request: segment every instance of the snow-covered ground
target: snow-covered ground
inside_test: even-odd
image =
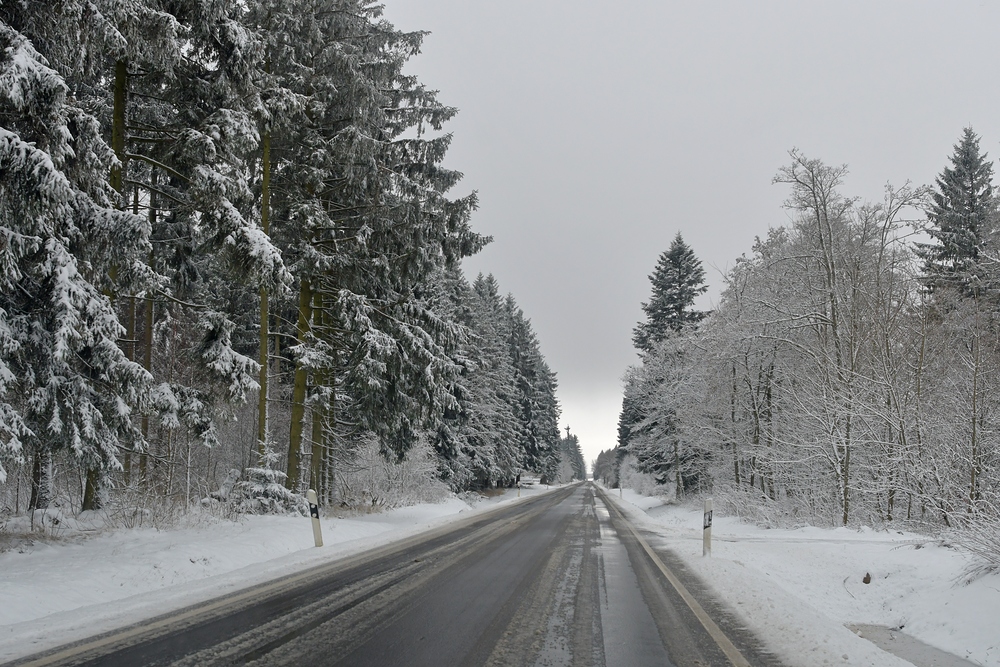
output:
[[[701,558],[701,508],[673,505],[626,490],[620,502],[617,489],[610,494],[636,523],[658,535],[652,545],[668,547],[687,562],[789,666],[806,667],[837,664],[894,667],[910,665],[855,635],[847,626],[869,624],[897,627],[922,641],[983,666],[1000,667],[1000,573],[965,584],[962,575],[969,556],[918,534],[864,530],[805,528],[793,530],[765,529],[715,515],[712,558]],[[515,492],[481,501],[472,507],[458,498],[376,514],[323,520],[324,548],[314,548],[309,520],[295,517],[247,517],[239,523],[203,520],[188,527],[162,531],[145,529],[42,541],[0,554],[0,662],[132,623],[330,560],[386,544],[500,504],[517,502]],[[522,497],[545,492],[545,486],[524,489]]]
[[[38,540],[0,554],[0,663],[146,619],[331,560],[386,544],[501,504],[519,502],[516,490],[509,490],[502,495],[479,500],[473,506],[455,496],[436,504],[420,504],[383,513],[322,520],[324,547],[315,548],[309,519],[285,516],[248,516],[237,522],[205,519],[191,521],[191,526],[161,531],[146,529],[111,532],[87,538],[71,533],[58,539]],[[547,487],[535,485],[522,489],[521,499],[547,492]]]
[[[904,666],[911,664],[884,652],[847,629],[849,625],[871,624],[898,628],[925,643],[984,666],[1000,666],[1000,574],[995,573],[966,584],[962,573],[969,562],[967,554],[915,533],[806,527],[793,530],[764,529],[730,517],[714,515],[712,557],[702,558],[702,507],[665,504],[661,499],[645,497],[626,489],[619,504],[636,523],[659,536],[652,546],[666,546],[681,557],[761,637],[768,639],[770,648],[788,664],[803,667],[826,665]],[[617,502],[618,489],[608,492]],[[868,573],[870,584],[862,582]]]

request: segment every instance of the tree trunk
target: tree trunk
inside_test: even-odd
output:
[[[328,456],[326,426],[325,421],[327,413],[327,407],[318,401],[312,405],[311,422],[312,420],[310,471],[310,487],[317,491],[317,496],[324,501],[328,500],[328,493],[326,471],[329,461]],[[322,383],[322,378],[318,381]]]
[[[674,455],[675,477],[675,494],[677,499],[680,500],[682,496],[682,480],[680,464],[679,443],[679,439],[674,439]]]
[[[98,468],[88,468],[86,476],[86,480],[81,511],[101,510],[101,501],[103,477],[103,472]]]
[[[981,353],[979,304],[977,299],[976,306],[976,330],[972,339],[973,353],[972,403],[971,436],[970,440],[971,450],[970,465],[969,512],[975,512],[977,503],[980,499],[979,482],[981,464],[980,457],[979,427],[980,419],[979,378],[981,367]]]
[[[292,398],[287,467],[286,488],[294,492],[298,491],[302,450],[302,439],[304,424],[306,390],[308,371],[300,360],[296,362]],[[300,281],[297,327],[297,341],[300,346],[305,344],[307,337],[310,332],[310,320],[312,316],[312,293],[310,281],[303,277]]]
[[[113,96],[112,131],[111,146],[119,162],[112,166],[110,178],[110,185],[119,195],[123,194],[126,138],[126,100],[128,77],[126,60],[116,60]]]
[[[334,414],[333,407],[335,393],[331,391],[330,405],[318,400],[312,404],[312,436],[310,466],[310,485],[317,493],[318,498],[324,501],[330,501],[330,491],[327,473],[329,462],[327,423],[327,417]],[[323,319],[323,300],[322,293],[317,290],[313,295],[314,302],[312,310],[313,328],[317,335],[322,335]],[[324,371],[317,371],[314,376],[314,383],[317,389],[322,389],[329,380],[329,374]]]
[[[850,501],[849,490],[850,458],[851,450],[850,445],[846,445],[843,461],[842,474],[842,495],[843,511],[842,522],[844,526],[848,526],[849,516]]]
[[[125,350],[126,358],[130,361],[135,361],[137,343],[136,338],[136,299],[133,293],[128,297],[126,311],[126,341]],[[131,484],[131,476],[133,446],[123,452],[123,474],[125,485]],[[139,208],[139,191],[136,187],[133,198],[133,214],[138,216]]]
[[[736,368],[735,363],[732,366],[732,373],[731,410],[731,427],[733,430],[732,447],[735,484],[738,488],[741,482],[740,467],[740,456],[737,439],[735,436],[736,422],[737,383],[736,374]]]
[[[127,64],[125,60],[120,59],[115,62],[115,72],[113,88],[112,129],[111,147],[117,159],[116,163],[112,166],[109,181],[111,186],[119,196],[115,207],[121,207],[124,203],[121,198],[124,191],[124,185],[126,126],[126,99],[128,79]],[[103,475],[99,468],[91,468],[87,471],[82,510],[100,509],[100,487]],[[117,281],[117,266],[112,266],[110,272],[111,282]],[[113,292],[108,294],[109,298],[114,299]]]
[[[259,376],[258,423],[258,450],[262,460],[268,448],[268,393],[269,357],[268,353],[269,337],[268,289],[261,287],[260,293]],[[270,160],[270,151],[271,139],[270,132],[265,130],[262,135],[262,185],[261,220],[263,232],[269,236]]]
[[[29,510],[48,509],[51,499],[51,452],[43,447],[35,451],[32,464],[32,474],[31,495],[29,505]]]
[[[147,293],[144,304],[143,359],[143,367],[147,372],[152,373],[151,359],[152,360],[154,316],[154,302],[151,294]],[[143,443],[143,450],[139,458],[139,470],[140,484],[145,484],[148,479],[148,456],[147,452],[150,446],[149,437],[149,416],[148,411],[141,416],[141,431]],[[150,229],[154,229],[157,221],[156,195],[150,190],[149,197],[149,208],[148,217]],[[158,182],[157,170],[153,169],[150,178],[151,184],[155,187]],[[155,259],[153,248],[151,249],[148,258],[148,265],[153,268]]]

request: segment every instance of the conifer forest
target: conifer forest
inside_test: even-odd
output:
[[[306,488],[317,490],[321,505],[337,502],[383,506],[406,500],[399,495],[434,483],[458,492],[513,484],[524,471],[554,481],[561,474],[583,476],[582,455],[559,435],[556,384],[528,318],[492,276],[463,276],[460,261],[491,241],[470,226],[477,195],[454,192],[462,174],[441,166],[452,137],[443,128],[456,111],[403,68],[420,48],[424,33],[398,31],[369,0],[250,0],[237,2],[70,0],[57,3],[0,1],[0,507],[15,514],[59,504],[66,511],[106,510],[138,523],[162,510],[206,503],[229,503],[248,513],[301,508]],[[381,465],[381,483],[364,479]]]
[[[652,294],[632,338],[642,361],[627,372],[617,448],[603,451],[595,465],[595,477],[634,486],[638,480],[676,498],[712,491],[723,510],[773,525],[905,525],[958,531],[972,549],[1000,565],[1000,218],[992,163],[972,128],[964,129],[933,187],[886,186],[883,201],[864,202],[843,191],[844,166],[832,166],[793,150],[773,181],[785,190],[792,223],[772,229],[727,272],[720,299],[710,312],[698,310],[694,301],[706,290],[704,266],[679,233],[650,276]]]
[[[0,0],[0,664],[442,666],[454,665],[879,667],[1000,664],[1000,121],[1000,87],[989,85],[990,29],[1000,24],[1000,4],[853,3],[497,2],[476,0]]]
[[[578,436],[560,432],[556,377],[527,316],[492,275],[465,276],[461,263],[492,241],[472,226],[477,194],[461,190],[461,173],[442,166],[452,138],[446,124],[457,112],[408,69],[426,33],[399,31],[370,0],[128,0],[1,1],[0,22],[0,512],[17,515],[57,505],[67,511],[104,510],[128,524],[206,504],[254,513],[302,511],[306,489],[316,489],[321,505],[385,507],[414,502],[423,494],[513,486],[524,472],[551,483],[587,477]],[[793,150],[773,181],[786,192],[789,224],[773,227],[726,272],[720,295],[709,310],[695,306],[709,286],[699,257],[679,233],[650,274],[652,292],[632,338],[641,361],[626,372],[618,443],[593,462],[595,478],[678,498],[713,493],[721,509],[764,523],[905,524],[960,530],[974,547],[1000,561],[1000,203],[991,162],[972,127],[964,129],[933,186],[886,186],[882,201],[864,202],[843,190],[846,170]]]

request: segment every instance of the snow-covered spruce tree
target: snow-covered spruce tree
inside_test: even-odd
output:
[[[609,487],[617,487],[619,484],[619,477],[621,462],[624,457],[624,449],[618,447],[608,450],[603,450],[598,456],[593,465],[593,478],[599,481]]]
[[[432,440],[441,460],[442,478],[456,490],[489,488],[498,484],[510,484],[519,474],[522,464],[520,423],[515,413],[516,384],[507,342],[503,305],[495,278],[480,275],[472,287],[456,268],[441,275],[439,286],[444,291],[440,311],[449,319],[465,327],[467,332],[450,354],[459,371],[452,385],[453,405],[446,407],[433,433]]]
[[[257,2],[250,15],[265,43],[260,119],[262,142],[266,147],[268,178],[261,186],[263,213],[270,218],[270,233],[292,271],[298,290],[285,298],[268,300],[262,292],[262,308],[270,307],[276,317],[275,345],[281,339],[291,342],[294,367],[285,484],[291,489],[299,489],[304,461],[309,460],[309,485],[322,493],[323,465],[328,449],[327,417],[335,415],[332,369],[335,365],[325,323],[327,296],[321,289],[320,278],[333,267],[333,257],[340,253],[336,231],[339,215],[351,215],[356,184],[345,179],[345,166],[372,163],[376,146],[373,142],[343,142],[343,136],[382,112],[377,106],[378,90],[361,64],[379,59],[367,46],[375,12],[362,3],[321,0],[302,0],[294,2]],[[266,424],[266,375],[262,375],[259,423]],[[311,407],[312,445],[306,453],[306,407]],[[262,309],[261,358],[266,358],[267,318]],[[294,327],[280,326],[280,321],[294,322]],[[341,236],[339,243],[355,241]]]
[[[259,73],[263,68],[261,45],[247,21],[247,5],[234,2],[204,4],[191,2],[171,6],[184,38],[185,57],[165,71],[155,64],[133,63],[142,76],[135,76],[131,89],[139,103],[130,106],[128,143],[133,183],[146,201],[157,250],[148,261],[169,280],[167,288],[147,296],[142,305],[144,323],[140,327],[147,360],[159,380],[159,423],[166,436],[153,442],[169,466],[177,447],[173,442],[178,435],[185,439],[185,446],[214,445],[220,413],[255,389],[261,365],[252,359],[257,355],[259,323],[250,310],[260,289],[280,289],[288,279],[280,254],[262,230],[259,196],[251,187],[260,177],[260,145],[255,116],[260,105]],[[176,477],[169,468],[164,466],[149,475],[163,485]],[[250,463],[244,453],[232,463]],[[177,404],[191,408],[177,412]],[[162,354],[148,355],[154,347]]]
[[[643,355],[643,366],[630,372],[627,380],[622,412],[619,419],[619,444],[635,456],[640,471],[654,475],[658,483],[674,482],[678,496],[697,479],[689,478],[686,483],[679,464],[684,460],[686,469],[694,469],[692,452],[681,455],[681,441],[676,433],[677,418],[656,403],[659,395],[658,384],[669,380],[660,373],[647,371],[646,366],[667,368],[676,364],[663,362],[679,353],[674,344],[667,345],[663,342],[676,337],[678,333],[700,322],[706,314],[693,308],[695,299],[707,290],[700,261],[678,233],[667,251],[662,253],[650,279],[652,290],[650,301],[641,305],[648,318],[634,328],[633,343]]]
[[[704,280],[705,274],[700,261],[678,232],[668,249],[661,254],[653,273],[649,277],[652,287],[652,294],[649,302],[641,305],[648,318],[634,328],[633,341],[637,349],[643,352],[649,350],[672,331],[679,331],[687,325],[698,323],[706,314],[693,308],[695,299],[707,290]]]
[[[991,379],[996,375],[991,369],[997,354],[996,304],[1000,289],[997,234],[1000,230],[1000,206],[992,183],[993,165],[979,147],[980,137],[966,127],[950,159],[951,165],[940,174],[932,191],[926,230],[934,239],[934,243],[917,245],[917,254],[923,261],[923,282],[931,291],[926,314],[934,322],[933,333],[947,336],[954,355],[963,362],[954,366],[945,374],[954,390],[943,393],[942,399],[952,405],[945,413],[963,418],[927,421],[929,434],[946,425],[944,439],[954,450],[944,459],[962,463],[955,472],[969,481],[953,485],[956,489],[966,486],[967,492],[961,495],[942,490],[935,499],[940,507],[949,507],[953,513],[963,506],[974,513],[983,504],[984,479],[989,477],[992,445],[989,425],[994,408]],[[934,471],[933,480],[952,476],[939,468]],[[939,405],[929,406],[933,413]]]
[[[560,437],[558,423],[560,409],[556,395],[557,380],[541,354],[539,343],[530,323],[512,297],[508,295],[504,305],[510,325],[508,342],[514,370],[517,389],[517,415],[521,422],[525,467],[540,474],[544,480],[553,480],[559,464],[559,441]]]
[[[106,175],[115,194],[114,206],[124,207],[124,179],[128,157],[125,150],[125,106],[128,83],[128,61],[139,52],[161,62],[177,58],[176,24],[170,16],[144,3],[90,2],[68,0],[54,5],[42,3],[6,3],[0,7],[0,14],[6,22],[30,39],[52,68],[64,78],[76,103],[94,116],[104,129],[116,159]],[[84,505],[89,510],[101,496],[97,491],[98,484],[106,481],[95,468],[87,472]],[[104,291],[115,300],[124,289],[134,291],[136,286],[129,276],[119,276],[120,266],[112,264],[111,275],[113,285]],[[135,355],[133,318],[125,317],[126,332],[123,347],[130,361]],[[127,477],[131,459],[129,450],[124,450],[122,459]],[[129,298],[130,307],[135,299]]]
[[[276,463],[280,455],[267,447],[258,460],[258,465],[246,468],[244,478],[234,484],[231,500],[239,513],[250,514],[278,514],[296,511],[304,514],[308,512],[308,508],[302,495],[294,493],[286,488],[284,482],[285,474],[276,468]]]
[[[926,285],[933,290],[947,287],[957,289],[966,294],[978,293],[986,277],[979,258],[998,230],[998,204],[992,183],[993,165],[979,147],[980,137],[967,127],[950,157],[951,166],[945,168],[936,180],[936,188],[932,191],[926,231],[934,238],[934,243],[917,243],[917,252],[922,260]]]
[[[479,249],[485,241],[469,229],[468,218],[475,205],[474,196],[451,201],[445,194],[457,181],[460,174],[439,167],[451,137],[407,136],[407,131],[428,128],[438,131],[455,110],[441,105],[433,93],[402,72],[403,64],[419,49],[422,33],[401,33],[380,18],[380,8],[368,2],[317,3],[315,13],[325,18],[335,6],[341,18],[321,30],[312,53],[301,53],[326,80],[315,80],[300,134],[288,135],[302,159],[276,167],[275,179],[286,178],[288,200],[274,203],[294,222],[289,228],[308,231],[287,243],[300,283],[298,305],[321,302],[324,325],[317,331],[299,330],[297,389],[293,387],[293,406],[303,399],[302,385],[312,376],[313,393],[324,398],[309,402],[323,411],[321,439],[328,439],[332,427],[338,439],[359,442],[371,431],[398,457],[451,401],[447,380],[456,372],[446,349],[456,341],[459,330],[432,310],[429,277]],[[290,441],[288,485],[296,486],[302,453],[301,407],[292,422],[299,433]],[[306,323],[305,307],[297,307],[295,320]]]
[[[470,410],[473,414],[473,422],[484,423],[479,432],[481,446],[492,439],[495,463],[500,474],[491,481],[511,483],[524,467],[526,454],[522,446],[525,434],[524,426],[518,419],[518,393],[517,374],[507,341],[512,333],[510,321],[506,317],[507,310],[496,279],[491,275],[484,276],[480,274],[473,284],[472,327],[477,336],[473,347],[481,372],[474,373],[473,390],[476,397]]]
[[[0,22],[0,371],[0,452],[20,458],[26,450],[35,458],[35,505],[44,503],[47,464],[53,451],[68,450],[85,469],[117,469],[121,450],[142,443],[130,416],[146,404],[150,376],[138,365],[129,361],[117,344],[123,332],[107,294],[113,290],[112,273],[119,283],[145,287],[151,278],[139,260],[149,250],[148,229],[140,217],[113,209],[115,194],[106,180],[116,159],[103,140],[96,120],[76,105],[65,82],[24,37],[5,22]]]
[[[572,479],[579,480],[584,480],[587,478],[586,471],[586,465],[579,442],[578,436],[570,433],[570,427],[566,426],[566,437],[560,438],[560,452],[562,460],[569,463],[572,473]]]
[[[256,102],[252,77],[259,53],[252,34],[240,23],[247,6],[236,2],[209,3],[187,2],[171,3],[167,11],[153,3],[60,3],[50,24],[27,15],[26,22],[50,43],[54,28],[64,29],[63,41],[80,44],[80,57],[67,50],[64,60],[75,84],[98,114],[122,164],[109,175],[113,186],[124,193],[118,204],[146,213],[157,249],[141,258],[168,280],[140,294],[119,284],[117,304],[126,324],[125,353],[140,358],[159,380],[154,407],[159,414],[160,438],[152,438],[157,470],[147,470],[147,456],[140,456],[140,477],[157,483],[166,493],[176,465],[189,470],[190,456],[178,463],[176,434],[202,444],[215,443],[215,420],[223,398],[240,399],[256,386],[252,376],[258,368],[246,355],[248,334],[255,335],[245,321],[242,292],[284,279],[280,258],[257,227],[254,197],[250,187],[258,142],[251,114]],[[144,415],[141,430],[150,434],[156,426]],[[28,5],[29,13],[41,11],[37,5]],[[83,31],[74,41],[72,30]]]

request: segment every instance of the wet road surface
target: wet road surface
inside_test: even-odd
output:
[[[776,665],[669,552],[654,552],[600,489],[586,482],[482,514],[386,547],[330,564],[69,647],[13,663],[17,665],[287,665],[401,667],[481,666],[712,666]]]

